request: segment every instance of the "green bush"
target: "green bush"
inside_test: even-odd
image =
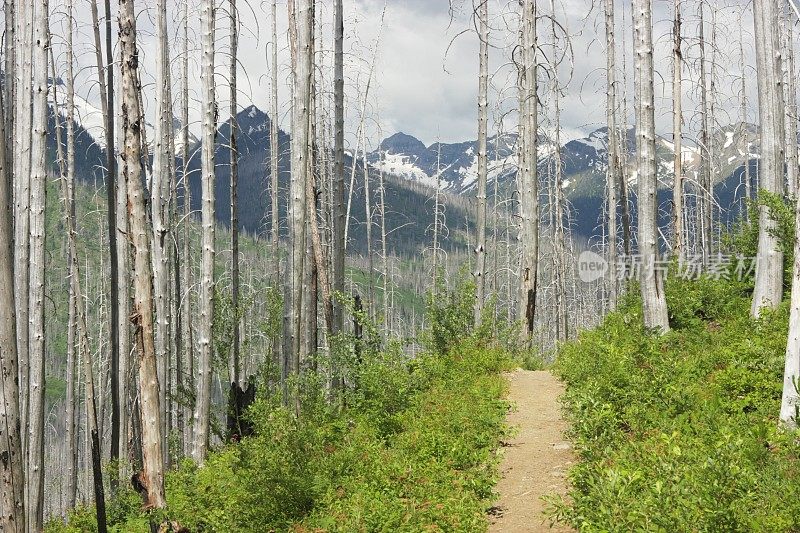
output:
[[[290,385],[301,397],[299,416],[275,397],[263,394],[249,410],[256,434],[210,454],[202,469],[188,461],[167,475],[167,508],[149,518],[134,505],[109,517],[117,531],[148,532],[148,518],[156,522],[174,520],[193,532],[354,531],[486,531],[486,510],[493,496],[492,489],[498,476],[494,451],[505,434],[505,382],[500,373],[512,366],[508,352],[470,334],[471,310],[464,301],[470,289],[462,288],[461,296],[441,294],[446,303],[436,305],[441,350],[429,350],[411,359],[396,346],[377,351],[370,340],[364,343],[357,363],[343,338],[339,339],[340,360],[347,363],[345,391],[341,393],[341,403],[332,403],[320,379],[310,372]],[[90,508],[72,514],[68,527],[56,522],[47,527],[50,532],[97,531]],[[364,326],[368,338],[372,327]]]
[[[786,305],[757,321],[749,318],[749,286],[736,281],[716,280],[685,281],[669,278],[666,289],[673,331],[661,337],[645,334],[635,294],[595,330],[582,333],[577,341],[563,345],[555,367],[568,386],[565,399],[572,425],[571,435],[581,460],[570,472],[572,487],[568,500],[552,500],[552,515],[583,531],[800,531],[800,445],[794,435],[778,431],[777,419],[781,396],[783,362],[789,313]]]

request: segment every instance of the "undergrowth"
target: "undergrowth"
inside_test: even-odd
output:
[[[471,332],[471,307],[462,301],[473,294],[469,286],[431,306],[429,334],[422,339],[428,350],[412,359],[395,347],[378,351],[365,342],[359,361],[352,368],[342,400],[334,403],[320,379],[308,378],[297,389],[302,391],[300,414],[282,406],[278,396],[264,396],[248,411],[256,434],[214,452],[201,468],[188,461],[167,475],[167,509],[145,515],[133,494],[124,491],[111,501],[111,531],[149,531],[149,523],[176,522],[193,532],[237,532],[306,531],[355,532],[486,531],[486,512],[498,474],[495,450],[506,431],[504,420],[508,405],[503,398],[505,383],[500,373],[512,364],[508,351],[487,340],[486,331]],[[96,531],[92,508],[83,508],[73,512],[67,524],[53,522],[47,531],[60,532]]]
[[[685,281],[672,276],[666,286],[672,331],[661,337],[648,334],[642,326],[640,300],[632,295],[595,330],[582,333],[578,340],[562,347],[555,369],[568,386],[565,399],[572,427],[570,435],[581,458],[570,474],[571,491],[567,500],[551,500],[551,515],[584,531],[800,531],[800,446],[795,435],[778,430],[778,420],[788,319],[787,304],[755,321],[749,317],[751,282],[724,280]]]

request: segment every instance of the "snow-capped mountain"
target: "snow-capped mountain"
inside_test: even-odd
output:
[[[459,143],[435,143],[427,147],[415,137],[402,133],[398,133],[381,142],[380,146],[368,156],[369,162],[379,170],[433,187],[437,187],[455,192],[462,192],[474,189],[477,178],[477,160],[478,144],[476,140]],[[516,171],[516,134],[504,134],[489,138],[487,146],[488,168],[488,180],[503,179]]]
[[[81,96],[76,93],[74,97],[74,117],[76,124],[82,128],[101,149],[105,150],[105,130],[102,110]],[[65,118],[67,114],[66,103],[66,85],[62,78],[50,79],[51,89],[48,93],[49,102],[51,107],[55,107],[53,85],[55,85],[58,101],[59,114]],[[150,122],[146,122],[146,133],[148,144],[151,150],[154,146],[155,132],[154,127]],[[180,155],[182,148],[182,136],[175,134],[175,154]],[[183,126],[179,118],[173,116],[173,128],[176,132]],[[190,147],[197,143],[197,138],[190,130],[188,143]]]
[[[426,146],[413,136],[399,132],[384,140],[377,149],[369,155],[369,161],[375,168],[433,187],[437,186],[455,193],[471,192],[477,179],[477,141]],[[572,140],[561,146],[562,184],[569,196],[593,197],[602,195],[608,164],[608,128],[602,127],[581,138]],[[757,126],[739,123],[716,130],[709,143],[713,161],[715,184],[722,182],[744,166],[746,161],[760,158]],[[489,180],[509,181],[516,175],[516,134],[506,134],[490,138],[488,144]],[[658,175],[662,188],[671,186],[673,179],[675,145],[668,139],[658,135],[656,145]],[[619,131],[626,139],[627,150],[625,172],[628,183],[632,186],[636,184],[635,157],[635,128],[629,127]],[[701,151],[693,145],[683,145],[681,149],[684,172],[690,178],[696,177],[701,165]],[[552,169],[552,158],[556,147],[546,138],[540,138],[539,150],[539,170],[546,176]]]

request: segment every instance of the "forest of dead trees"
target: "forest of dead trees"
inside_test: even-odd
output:
[[[104,0],[5,0],[0,117],[0,357],[2,372],[0,443],[0,530],[12,532],[42,531],[46,519],[62,516],[79,503],[95,502],[99,530],[105,531],[104,500],[122,484],[133,484],[148,509],[165,506],[164,473],[189,457],[201,466],[211,449],[249,432],[242,414],[255,389],[280,394],[286,406],[297,408],[296,376],[318,372],[335,403],[337,390],[351,385],[335,354],[358,352],[360,342],[386,343],[409,337],[422,320],[403,313],[399,276],[411,278],[418,293],[438,291],[464,269],[475,283],[474,321],[515,322],[518,342],[546,351],[614,308],[629,285],[620,271],[635,258],[646,327],[665,332],[670,328],[661,260],[708,265],[724,251],[724,208],[715,197],[715,186],[723,180],[718,131],[730,116],[743,125],[740,209],[758,208],[759,237],[752,310],[754,316],[782,301],[783,255],[768,206],[753,201],[760,191],[795,199],[800,178],[794,49],[799,10],[792,0],[754,0],[751,4],[704,0],[605,2],[591,6],[606,67],[598,94],[604,94],[607,157],[599,235],[584,242],[571,233],[576,212],[564,192],[561,129],[562,100],[578,85],[569,16],[555,0],[451,2],[472,21],[460,39],[473,39],[477,56],[477,186],[469,202],[437,188],[427,189],[425,245],[416,257],[392,253],[392,242],[408,229],[387,226],[385,173],[367,161],[368,124],[372,120],[379,40],[372,44],[356,78],[347,56],[347,0],[267,2],[268,22],[255,29],[248,24],[252,7],[243,0]],[[262,33],[269,100],[269,158],[261,180],[270,214],[260,235],[239,231],[239,114],[246,90],[237,86],[239,41],[243,31]],[[76,171],[76,78],[76,50],[89,51],[92,90],[102,112],[104,162],[91,179]],[[794,260],[782,421],[794,425],[800,373],[800,261]],[[500,184],[487,151],[507,131],[516,132],[514,180]],[[575,267],[579,252],[592,248],[605,258],[609,273],[589,286],[580,286]],[[142,73],[140,24],[154,37],[154,72]],[[658,165],[661,138],[671,139],[674,158],[666,175]],[[190,199],[190,160],[199,156],[200,201]],[[228,166],[230,197],[216,197],[218,167]],[[365,226],[366,252],[352,251],[354,224]],[[760,150],[752,154],[747,123],[757,118]],[[227,122],[227,162],[219,159],[220,126]],[[287,181],[279,180],[281,149],[292,164]],[[278,41],[288,39],[289,65],[278,63]],[[738,35],[723,31],[721,20],[740,20]],[[279,145],[281,109],[291,143]],[[215,209],[229,202],[230,219],[221,223]],[[500,69],[511,69],[509,87],[499,88]],[[279,84],[289,84],[291,99],[279,103]],[[278,35],[279,20],[288,20],[288,36]],[[193,64],[200,68],[197,88],[189,73]],[[491,64],[499,47],[507,65]],[[656,125],[668,111],[672,128]],[[635,128],[635,146],[630,148],[629,123]],[[749,78],[757,79],[757,92],[750,95]],[[464,211],[466,222],[447,215]],[[457,233],[457,246],[443,247]]]

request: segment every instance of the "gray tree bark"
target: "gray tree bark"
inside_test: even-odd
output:
[[[48,163],[46,155],[48,118],[48,87],[49,9],[47,0],[38,0],[34,5],[33,99],[30,189],[30,283],[29,288],[30,324],[28,341],[30,362],[29,384],[30,398],[28,465],[28,504],[26,508],[28,515],[27,523],[29,530],[42,530],[44,515],[44,449],[45,395],[45,274],[46,270],[45,239],[45,211]]]
[[[519,315],[523,320],[522,337],[526,343],[530,343],[534,329],[537,294],[539,242],[539,207],[537,157],[538,113],[537,49],[536,26],[537,11],[535,0],[522,0],[522,25],[520,35],[521,64],[519,105],[520,111],[520,167],[518,174],[520,228],[519,239],[521,254],[519,289]]]
[[[476,287],[476,294],[474,306],[474,322],[476,326],[480,324],[485,297],[486,257],[486,194],[488,167],[487,151],[488,101],[489,30],[488,17],[488,0],[480,0],[477,10],[479,33],[479,80],[478,103],[478,146],[477,163],[478,167],[476,228],[475,267],[474,275]]]
[[[656,194],[657,186],[655,139],[653,42],[652,37],[652,13],[651,0],[634,0],[633,7],[635,65],[635,94],[637,163],[639,192],[638,197],[638,227],[639,259],[641,263],[641,276],[640,281],[643,304],[643,315],[645,327],[659,330],[663,333],[669,330],[667,307],[663,287],[663,273],[657,266],[659,259],[658,247],[657,206]]]
[[[606,104],[608,167],[606,179],[608,248],[609,282],[609,306],[613,311],[617,305],[618,289],[617,270],[617,217],[618,205],[616,188],[620,170],[618,132],[616,118],[617,114],[616,93],[616,56],[614,0],[605,0],[604,4],[606,47]]]
[[[779,36],[775,29],[778,23],[778,8],[776,0],[754,0],[754,23],[761,147],[761,158],[759,166],[759,176],[761,187],[771,193],[782,194],[784,190],[784,155],[785,151],[783,82],[781,74],[781,62],[779,54]],[[770,215],[767,207],[762,205],[759,209],[759,227],[758,250],[751,314],[757,318],[763,308],[775,308],[782,300],[782,279],[783,257],[775,232],[776,223]]]
[[[238,202],[238,157],[237,138],[238,134],[237,109],[237,70],[238,38],[238,13],[235,0],[229,0],[230,46],[230,68],[229,73],[230,93],[230,174],[231,240],[232,266],[231,273],[232,295],[232,305],[234,313],[233,329],[232,364],[233,370],[232,381],[238,383],[240,379],[240,322],[239,317],[240,313],[239,294],[240,290],[239,255]]]
[[[5,108],[0,105],[0,150],[0,363],[0,383],[2,390],[0,401],[0,444],[0,456],[7,458],[0,463],[0,530],[12,533],[24,533],[25,527],[24,488],[25,480],[19,395],[18,359],[15,308],[13,217],[11,167],[8,163],[7,137]]]
[[[153,223],[152,254],[156,321],[155,328],[155,341],[160,389],[160,403],[162,410],[162,447],[164,451],[164,459],[168,464],[167,437],[169,432],[168,417],[168,401],[170,349],[170,310],[169,255],[170,245],[169,241],[170,176],[170,132],[172,128],[172,117],[168,70],[170,66],[169,61],[166,0],[158,0],[156,7],[156,53],[158,57],[155,88],[156,117],[155,126],[155,147],[153,155],[153,171],[151,183],[150,200],[151,218]]]
[[[293,96],[292,127],[292,174],[290,187],[291,203],[291,219],[290,236],[292,245],[291,278],[290,291],[292,307],[291,333],[293,337],[291,359],[291,372],[299,373],[302,347],[307,345],[307,332],[303,327],[302,313],[303,287],[306,247],[306,190],[309,168],[310,111],[313,58],[313,0],[297,0],[294,22],[296,28]]]
[[[134,252],[133,272],[134,276],[134,304],[131,319],[135,329],[139,362],[139,401],[141,420],[142,471],[138,476],[146,491],[146,507],[159,508],[165,506],[164,481],[164,464],[161,432],[162,428],[158,374],[154,339],[153,278],[151,262],[150,237],[152,233],[146,212],[142,176],[142,141],[141,130],[144,126],[139,97],[140,89],[138,73],[138,52],[136,40],[136,20],[133,0],[119,0],[119,31],[122,59],[121,69],[123,89],[123,126],[125,134],[123,156],[123,173],[127,189],[127,201],[131,240]]]
[[[674,5],[673,34],[673,72],[672,89],[673,111],[674,174],[673,193],[673,252],[678,258],[679,264],[682,264],[684,257],[683,219],[684,215],[683,190],[682,120],[682,68],[681,7],[681,0],[675,0]]]
[[[28,447],[29,409],[30,390],[29,383],[30,354],[29,347],[29,324],[30,244],[29,240],[30,226],[30,187],[31,163],[32,99],[33,5],[27,2],[18,2],[16,6],[16,67],[14,71],[16,96],[14,126],[14,195],[14,272],[17,345],[20,392],[20,412],[23,435],[22,449],[27,461]],[[25,483],[25,493],[27,502],[29,485]]]
[[[202,201],[201,221],[203,234],[202,245],[198,337],[200,351],[199,358],[196,402],[194,416],[194,442],[193,455],[196,462],[203,464],[207,453],[209,436],[212,372],[211,363],[213,346],[212,333],[215,250],[215,177],[214,156],[216,117],[216,103],[214,79],[214,0],[203,0],[201,7],[201,91],[202,133],[201,137]]]
[[[193,283],[191,235],[191,191],[188,173],[189,159],[189,85],[188,69],[189,59],[188,18],[188,0],[184,0],[181,5],[182,12],[181,90],[181,153],[183,192],[183,232],[182,281],[186,289],[180,306],[183,348],[183,371],[178,374],[178,391],[194,391],[194,348],[192,298],[194,292]],[[183,414],[178,425],[182,425],[183,419],[191,420],[193,405],[187,400],[182,408]],[[185,442],[191,442],[191,424],[186,428],[179,428]],[[184,445],[184,454],[188,451]]]
[[[334,155],[334,174],[332,190],[333,228],[332,264],[333,276],[333,291],[340,294],[345,292],[345,224],[344,192],[345,184],[344,151],[344,85],[343,52],[344,33],[343,0],[335,0],[334,15]],[[333,301],[333,327],[332,331],[334,335],[343,331],[344,325],[344,310],[340,302]]]

